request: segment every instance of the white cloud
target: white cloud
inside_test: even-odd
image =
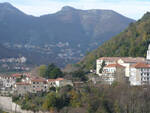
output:
[[[141,18],[142,15],[148,11],[150,11],[150,1],[146,0],[74,0],[76,1],[70,0],[34,0],[4,0],[2,1],[7,1],[11,3],[15,6],[23,11],[28,14],[31,14],[37,16],[45,14],[53,13],[59,10],[64,6],[67,5],[72,6],[76,8],[83,9],[110,9],[118,12],[128,17],[132,18],[137,19]]]

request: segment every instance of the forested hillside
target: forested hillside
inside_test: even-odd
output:
[[[84,58],[82,61],[80,61],[81,66],[86,69],[91,69],[95,67],[95,62],[97,58],[105,56],[121,56],[128,57],[126,56],[135,57],[144,57],[146,56],[146,52],[149,44],[150,44],[150,14],[148,11],[143,17],[143,18],[139,20],[135,23],[130,24],[128,28],[124,31],[115,37],[114,37],[110,40],[105,43],[97,49],[93,51],[86,56]]]

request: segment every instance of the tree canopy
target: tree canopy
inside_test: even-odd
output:
[[[48,66],[44,65],[42,65],[38,68],[38,72],[40,76],[50,79],[54,79],[59,77],[63,77],[63,73],[62,73],[61,69],[60,69],[54,64],[49,64]]]

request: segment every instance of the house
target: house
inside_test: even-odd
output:
[[[144,63],[138,63],[133,65],[132,64],[130,71],[130,80],[129,78],[130,82],[130,85],[134,86],[139,85],[149,85],[150,83],[150,64]]]
[[[45,92],[48,91],[48,87],[46,79],[45,79],[41,77],[34,77],[36,78],[32,78],[30,82],[31,86],[31,93]]]
[[[62,87],[68,85],[74,86],[73,85],[73,84],[71,80],[67,80],[63,78],[57,78],[55,81],[56,87]]]
[[[20,74],[13,74],[10,76],[14,79],[17,79],[22,77],[24,75]]]
[[[101,75],[100,70],[102,68],[102,64],[104,61],[105,65],[111,64],[115,64],[121,57],[102,57],[96,60],[96,74]]]
[[[15,79],[11,78],[13,77],[9,75],[2,75],[1,77],[0,75],[0,79],[3,85],[3,87],[7,89],[7,88],[11,88],[15,83],[16,82]]]
[[[55,84],[56,80],[57,79],[48,79],[47,81],[49,89],[51,87],[56,87],[56,82]]]
[[[28,83],[21,82],[17,82],[14,86],[14,93],[17,93],[19,95],[23,95],[28,93],[31,92],[30,86],[32,86]]]
[[[103,70],[101,78],[104,83],[112,85],[111,84],[115,81],[123,83],[126,81],[125,76],[125,67],[119,64],[115,63],[116,64],[109,64],[104,67]]]
[[[32,74],[28,74],[24,73],[21,81],[26,83],[30,83],[32,81],[30,80],[34,78],[34,77],[30,75]]]

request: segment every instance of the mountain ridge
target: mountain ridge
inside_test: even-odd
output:
[[[1,40],[0,44],[4,46],[9,47],[18,51],[18,50],[27,51],[32,54],[32,52],[37,52],[44,56],[49,55],[49,62],[54,61],[58,64],[58,60],[62,59],[66,63],[70,63],[78,61],[86,52],[94,49],[103,43],[108,40],[113,36],[119,33],[125,29],[131,22],[136,22],[133,20],[125,17],[113,11],[105,10],[106,11],[100,10],[82,10],[73,8],[69,6],[65,6],[59,11],[55,13],[41,16],[39,17],[28,15],[19,10],[10,4],[5,3],[5,4],[0,3],[0,40]],[[47,52],[43,53],[43,50]]]

